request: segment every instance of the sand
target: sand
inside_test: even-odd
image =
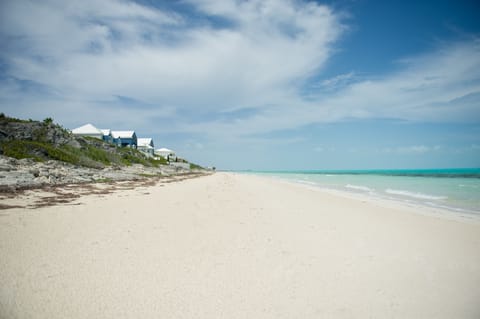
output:
[[[116,191],[110,194],[85,195],[69,203],[33,209],[17,208],[0,210],[0,318],[459,318],[480,318],[480,224],[466,220],[453,220],[379,202],[354,199],[265,178],[228,173],[218,173],[213,175],[174,183]]]

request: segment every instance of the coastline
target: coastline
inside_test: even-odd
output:
[[[380,203],[390,207],[398,206],[428,214],[443,214],[446,218],[465,219],[480,221],[480,202],[478,198],[478,191],[480,187],[480,180],[479,169],[443,169],[441,170],[387,170],[357,171],[338,171],[326,173],[322,171],[295,171],[265,172],[239,172],[243,174],[250,174],[292,183],[332,194]]]
[[[263,318],[318,317],[352,318],[377,317],[404,318],[477,318],[480,314],[480,225],[463,220],[452,220],[397,206],[386,206],[379,202],[345,197],[304,186],[262,177],[231,173],[216,173],[200,178],[120,190],[107,195],[93,194],[83,196],[70,203],[32,210],[16,208],[0,211],[0,254],[5,257],[0,263],[0,314],[6,317],[71,318],[97,317],[228,318],[259,317]]]
[[[422,205],[421,203],[404,201],[398,199],[381,197],[363,193],[353,192],[345,190],[334,189],[322,187],[317,185],[313,185],[296,181],[288,180],[276,177],[263,176],[259,176],[263,178],[271,179],[278,182],[293,185],[297,187],[301,187],[313,191],[361,202],[367,202],[380,208],[393,209],[397,209],[411,213],[451,220],[462,222],[480,224],[480,212],[457,209],[449,207],[432,206]],[[258,176],[254,174],[252,172],[251,176]]]

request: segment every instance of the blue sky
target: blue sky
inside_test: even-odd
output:
[[[168,147],[192,161],[225,169],[339,169],[480,167],[480,8],[476,1],[373,1],[231,0],[129,1],[125,0],[45,1],[8,0],[0,2],[0,110],[10,116],[37,119],[50,118],[70,129],[90,122],[100,128],[135,129],[140,137],[153,137],[157,147]]]

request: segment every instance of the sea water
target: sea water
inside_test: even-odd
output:
[[[376,198],[398,201],[408,204],[439,208],[480,218],[480,168],[473,169],[450,169],[428,170],[383,170],[343,171],[264,171],[251,173],[270,176],[325,189],[346,192]]]

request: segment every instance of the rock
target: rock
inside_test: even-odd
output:
[[[166,166],[162,166],[158,168],[152,167],[145,167],[139,164],[125,167],[113,166],[99,169],[75,166],[67,163],[51,160],[44,162],[39,162],[29,159],[18,160],[0,155],[0,169],[1,173],[0,184],[0,192],[10,191],[14,191],[18,189],[27,188],[39,187],[47,185],[55,185],[93,182],[106,179],[115,181],[128,180],[136,180],[145,178],[145,175],[154,175],[171,176],[177,174],[181,174],[187,171],[174,167]]]
[[[54,179],[53,178],[57,179],[58,176],[59,178],[59,175],[57,171],[55,170],[50,170],[49,173],[49,178],[50,178]]]
[[[35,164],[36,163],[33,159],[29,158],[24,158],[17,161],[18,166],[19,165],[24,166],[31,166]]]
[[[41,185],[43,185],[48,184],[49,180],[48,177],[44,176],[40,176],[40,177],[35,178],[35,182]]]
[[[76,140],[72,139],[70,140],[69,140],[64,144],[66,144],[75,148],[79,149],[81,148],[81,144]]]
[[[47,169],[43,168],[44,169],[39,169],[39,176],[41,177],[43,176],[48,177],[49,175],[49,171]]]
[[[11,169],[15,169],[11,166],[13,165],[4,164],[0,163],[0,171],[5,171],[7,172],[13,170]]]
[[[35,177],[39,177],[40,173],[40,170],[39,169],[34,167],[35,168],[32,168],[28,171]]]
[[[0,156],[0,171],[10,171],[14,169],[15,169],[17,161],[15,159],[4,156]]]
[[[3,179],[2,180],[2,185],[11,186],[20,186],[18,187],[33,186],[37,184],[34,180],[34,176],[32,174],[24,172],[17,172],[19,171],[13,172],[13,171]]]

